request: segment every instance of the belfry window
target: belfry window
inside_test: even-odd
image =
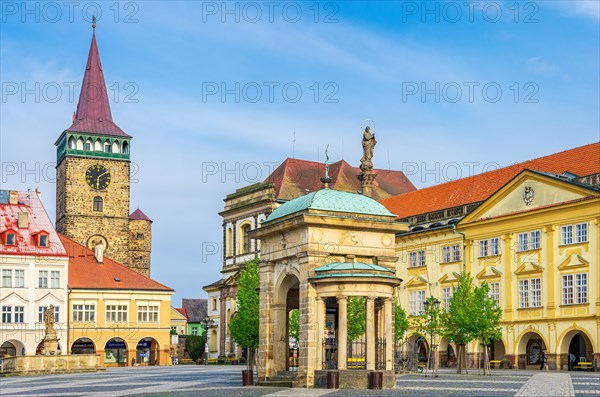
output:
[[[102,212],[103,210],[103,200],[100,196],[96,196],[93,200],[93,211],[98,212]]]

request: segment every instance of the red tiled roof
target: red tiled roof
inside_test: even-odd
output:
[[[9,191],[2,189],[2,200],[0,200],[0,233],[10,229],[15,230],[15,246],[3,244],[0,240],[0,254],[5,255],[25,255],[66,257],[67,254],[41,201],[36,192],[18,192],[18,204],[9,204],[8,199]],[[49,236],[49,247],[38,247],[33,237],[40,231],[46,231]],[[18,228],[18,213],[23,212],[28,213],[28,224],[26,228]]]
[[[591,144],[516,164],[499,169],[406,193],[380,200],[391,212],[397,214],[399,218],[403,218],[485,200],[506,183],[524,169],[560,174],[567,172],[580,176],[585,176],[600,173],[600,142]]]
[[[78,243],[64,236],[59,234],[60,239],[69,254],[68,275],[68,288],[80,289],[146,290],[172,291],[172,289],[145,276],[141,275],[125,266],[105,256],[102,263],[98,263],[95,258],[93,251]]]
[[[121,130],[113,121],[110,107],[101,63],[96,41],[95,34],[93,34],[78,104],[74,122],[67,130],[72,131],[88,133],[93,133],[130,138],[131,137]]]
[[[138,208],[134,212],[129,215],[129,219],[134,220],[143,220],[152,222],[152,220],[143,212]]]
[[[185,316],[187,321],[189,321],[189,317],[185,308],[175,308],[175,310],[176,310],[184,316]]]
[[[288,158],[267,177],[263,183],[274,182],[277,199],[290,200],[303,195],[310,191],[320,190],[324,185],[319,179],[324,176],[325,170],[324,163]],[[374,172],[379,175],[374,182],[373,197],[379,200],[394,195],[414,191],[415,187],[402,171],[382,170],[375,169]],[[356,192],[360,190],[360,182],[356,177],[361,172],[359,168],[350,166],[344,159],[329,165],[329,174],[332,180],[330,188],[350,192]]]

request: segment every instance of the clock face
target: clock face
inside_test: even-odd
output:
[[[93,189],[98,190],[102,190],[107,188],[110,183],[111,177],[109,170],[105,167],[101,165],[92,165],[86,172],[86,181],[89,186]]]

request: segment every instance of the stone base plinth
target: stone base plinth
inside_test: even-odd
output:
[[[8,357],[3,359],[2,369],[0,376],[33,375],[37,374],[60,373],[94,372],[100,370],[104,370],[100,366],[100,358],[99,354],[77,354],[75,355],[39,355]]]
[[[339,370],[339,387],[344,388],[367,389],[368,385],[369,374],[372,370]],[[314,372],[314,388],[327,388],[327,373],[330,371],[324,370],[319,370]],[[392,389],[396,387],[396,377],[394,371],[377,371],[379,372],[383,372],[383,389]]]

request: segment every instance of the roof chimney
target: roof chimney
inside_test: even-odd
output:
[[[18,204],[18,192],[16,191],[10,191],[9,194],[9,204],[14,205]]]
[[[18,215],[18,228],[28,228],[28,212],[19,212]]]

